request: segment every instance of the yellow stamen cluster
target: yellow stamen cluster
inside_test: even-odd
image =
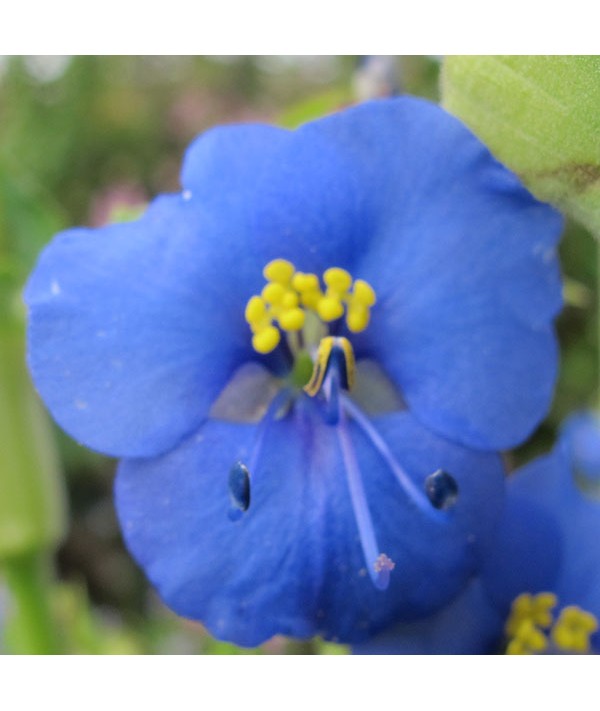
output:
[[[521,625],[525,621],[530,621],[538,627],[547,628],[551,626],[553,619],[552,610],[557,604],[557,597],[552,593],[541,593],[536,595],[532,595],[528,593],[523,593],[513,601],[510,615],[505,626],[505,632],[510,637],[514,636]]]
[[[376,296],[372,287],[362,279],[353,280],[347,271],[338,267],[327,269],[323,274],[324,290],[317,274],[298,272],[290,261],[276,258],[265,266],[263,274],[267,282],[260,295],[251,296],[246,306],[245,317],[253,333],[252,343],[255,350],[261,353],[268,353],[275,349],[281,338],[280,329],[285,332],[300,332],[304,326],[307,311],[314,311],[324,323],[328,323],[337,320],[346,314],[346,325],[353,334],[366,329],[370,319],[370,308],[376,303]]]
[[[559,649],[576,653],[590,653],[590,637],[598,628],[598,622],[594,615],[575,606],[564,607],[552,630],[552,639],[554,643]]]
[[[520,625],[515,635],[510,641],[507,647],[506,653],[510,655],[527,655],[544,652],[548,646],[548,641],[546,635],[539,628],[535,626],[531,620],[524,620]]]
[[[558,652],[568,652],[585,653],[590,651],[590,637],[598,628],[598,623],[594,615],[574,606],[564,608],[555,623],[553,611],[557,604],[557,597],[552,593],[541,593],[535,596],[525,592],[514,600],[510,615],[505,626],[505,632],[509,640],[505,653],[518,655],[539,653],[549,649],[551,641]]]

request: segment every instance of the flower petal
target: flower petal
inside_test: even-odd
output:
[[[181,615],[203,621],[217,637],[251,647],[278,633],[304,638],[317,634],[342,641],[362,640],[397,619],[413,619],[438,607],[458,592],[473,568],[476,545],[493,523],[502,501],[503,470],[496,455],[472,452],[433,436],[406,413],[377,418],[376,425],[410,475],[421,485],[427,475],[441,467],[455,475],[461,493],[449,522],[432,521],[410,503],[375,450],[353,425],[351,431],[380,550],[396,562],[387,592],[376,590],[367,574],[334,426],[325,426],[314,402],[302,397],[288,416],[270,425],[256,471],[251,473],[251,505],[239,522],[228,519],[228,472],[235,460],[249,461],[257,427],[210,420],[197,434],[170,453],[155,460],[126,460],[120,466],[116,489],[118,511],[127,544],[166,603]]]
[[[497,449],[506,448],[524,440],[548,409],[558,365],[556,342],[551,322],[561,305],[561,288],[555,247],[563,224],[559,214],[535,200],[460,122],[431,103],[406,98],[393,104],[380,102],[328,119],[331,139],[345,144],[346,151],[370,156],[357,169],[377,200],[377,224],[355,271],[372,284],[379,296],[368,331],[360,342],[396,381],[415,416],[438,432],[472,446]]]
[[[579,489],[576,485],[573,454],[578,452],[572,440],[577,440],[577,425],[588,427],[590,423],[584,418],[567,421],[558,444],[549,456],[539,459],[521,470],[515,477],[509,492],[510,498],[517,497],[533,503],[553,518],[560,535],[560,567],[553,586],[549,588],[558,595],[561,605],[578,605],[600,618],[600,550],[596,542],[600,539],[600,502]],[[596,451],[600,456],[600,429],[596,428]],[[589,446],[591,433],[588,429],[584,434]],[[526,562],[517,562],[524,568]],[[547,546],[551,547],[550,542],[546,541]]]
[[[29,364],[36,385],[56,420],[79,441],[111,455],[148,456],[170,448],[202,422],[214,400],[239,362],[253,357],[243,325],[243,303],[230,296],[235,257],[224,240],[205,238],[212,229],[209,219],[198,206],[178,196],[158,199],[140,221],[106,227],[98,230],[76,229],[61,233],[42,254],[24,294],[29,308]]]
[[[517,596],[525,592],[533,593],[554,591],[558,574],[566,558],[561,531],[552,513],[534,499],[525,498],[511,491],[506,500],[506,507],[496,532],[482,559],[480,575],[490,599],[502,616],[507,617],[512,603]]]
[[[573,466],[574,474],[582,479],[584,483],[597,486],[600,481],[600,419],[597,413],[590,412],[579,412],[570,416],[562,426],[562,438]]]
[[[473,579],[457,598],[439,611],[421,620],[398,624],[364,644],[355,646],[353,650],[353,654],[413,654],[426,655],[449,654],[481,654],[498,652],[497,646],[502,636],[504,619],[490,601],[479,580]]]
[[[253,269],[259,277],[266,263],[280,257],[292,261],[300,271],[321,273],[331,266],[350,267],[362,252],[368,239],[371,214],[363,208],[364,193],[369,193],[369,186],[361,184],[350,156],[318,130],[319,121],[292,132],[263,124],[217,127],[201,135],[187,150],[182,173],[182,183],[191,196],[213,214],[226,222],[238,241],[240,268]]]

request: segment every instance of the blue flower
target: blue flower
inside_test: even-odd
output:
[[[552,452],[524,467],[509,478],[504,513],[485,550],[480,574],[445,608],[420,621],[398,625],[365,646],[356,648],[359,653],[433,654],[464,653],[499,653],[506,649],[511,653],[551,652],[555,653],[582,652],[600,648],[600,637],[597,633],[600,616],[600,550],[597,544],[600,534],[600,502],[598,498],[597,477],[600,466],[600,422],[594,414],[580,413],[565,421],[559,441]]]
[[[560,279],[554,250],[562,222],[554,211],[534,200],[465,127],[436,106],[413,98],[368,103],[290,131],[259,125],[217,128],[197,139],[185,156],[182,194],[159,197],[139,221],[95,230],[77,229],[60,234],[42,255],[25,292],[30,311],[29,362],[36,386],[59,424],[86,445],[121,458],[116,488],[118,512],[128,546],[166,602],[180,614],[204,621],[218,637],[251,646],[278,632],[303,637],[318,634],[347,641],[365,638],[391,621],[425,615],[457,593],[473,569],[477,543],[484,538],[501,507],[504,473],[494,449],[512,446],[526,437],[544,414],[551,398],[557,359],[552,320],[560,307]]]

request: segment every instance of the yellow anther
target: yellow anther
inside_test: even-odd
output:
[[[359,304],[352,304],[348,310],[346,320],[348,328],[351,332],[356,333],[363,331],[368,325],[370,318],[370,312],[368,308]]]
[[[552,611],[559,601],[555,593],[545,592],[544,593],[540,593],[535,596],[535,604],[536,624],[543,626],[548,626],[552,623],[553,615]]]
[[[591,650],[590,637],[598,628],[598,621],[594,615],[575,606],[564,607],[561,613],[551,632],[552,639],[556,646],[562,651],[583,653],[587,653]]]
[[[298,306],[299,299],[297,294],[291,290],[287,290],[281,300],[280,304],[283,309],[293,309]]]
[[[286,290],[284,286],[278,283],[268,283],[263,289],[261,293],[263,299],[268,303],[272,305],[278,305],[282,300],[285,294],[286,294]]]
[[[548,641],[544,633],[537,628],[530,619],[521,622],[513,638],[507,646],[506,653],[511,655],[520,654],[532,654],[544,651],[548,645]]]
[[[557,599],[555,594],[546,592],[535,595],[524,593],[518,596],[513,602],[510,615],[505,627],[506,634],[510,637],[514,636],[519,628],[522,622],[530,620],[535,626],[546,628],[551,626],[553,620],[552,609],[557,605]]]
[[[345,270],[338,267],[334,267],[326,270],[323,275],[323,280],[328,287],[338,293],[343,293],[347,292],[352,284],[352,276]]]
[[[375,292],[368,282],[357,278],[354,283],[352,295],[352,301],[357,302],[367,307],[373,306],[376,302],[376,296]]]
[[[575,653],[589,653],[591,649],[590,637],[599,629],[599,623],[594,615],[576,606],[564,607],[554,625],[552,609],[557,605],[557,597],[552,593],[541,593],[534,596],[526,593],[517,597],[513,603],[510,616],[504,629],[509,639],[507,654],[532,654],[546,650],[551,641],[556,651]]]
[[[281,337],[280,332],[275,326],[268,326],[267,327],[255,333],[252,339],[253,348],[258,352],[264,354],[269,353],[275,349],[279,343]]]
[[[513,639],[508,643],[505,654],[510,655],[526,655],[531,653],[527,647],[518,639]]]
[[[281,313],[278,317],[278,321],[282,329],[286,331],[298,331],[303,328],[305,320],[305,312],[299,308],[292,308]]]
[[[295,268],[292,263],[284,259],[275,259],[270,262],[264,267],[263,272],[265,279],[269,281],[286,285],[290,282],[294,274]]]
[[[266,305],[262,298],[258,296],[252,296],[247,303],[245,311],[245,318],[248,323],[252,324],[260,321],[266,316]]]
[[[292,284],[293,288],[300,292],[311,291],[319,291],[320,287],[319,280],[316,274],[308,273],[296,272],[292,279]]]
[[[312,273],[308,273],[296,272],[292,280],[292,286],[300,295],[300,301],[302,305],[308,308],[316,310],[318,302],[322,298],[322,294],[318,277]]]
[[[301,303],[308,308],[316,310],[319,302],[323,297],[323,293],[319,290],[307,290],[301,293]]]
[[[275,331],[294,332],[304,330],[303,341],[294,336],[289,337],[292,350],[300,343],[310,344],[313,332],[319,338],[328,331],[325,325],[343,317],[345,313],[348,330],[353,333],[361,332],[368,326],[370,319],[370,308],[376,301],[375,291],[366,281],[359,279],[354,282],[350,273],[338,266],[325,270],[321,281],[317,274],[296,271],[294,264],[285,259],[274,259],[263,268],[263,274],[267,282],[259,295],[252,296],[246,304],[245,317],[253,334],[253,345],[258,352],[268,353],[278,345],[282,335],[275,336]],[[318,320],[319,325],[316,331],[310,325]]]
[[[334,321],[342,316],[344,312],[344,307],[342,303],[338,298],[328,295],[319,299],[317,305],[317,310],[318,314],[323,321],[328,322]]]

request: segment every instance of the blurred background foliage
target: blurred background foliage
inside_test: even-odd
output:
[[[243,650],[213,640],[199,625],[176,618],[162,606],[123,547],[112,503],[112,487],[115,462],[80,447],[47,420],[28,386],[23,360],[24,314],[19,293],[38,252],[57,230],[74,225],[97,225],[132,215],[157,193],[179,190],[178,175],[184,149],[193,137],[214,124],[262,120],[292,127],[365,97],[401,91],[438,100],[439,57],[390,57],[379,67],[354,56],[68,57],[0,57],[0,486],[0,605],[1,647],[3,652],[46,651],[74,653],[344,653],[347,649],[318,641],[299,643],[277,638],[257,650]],[[507,457],[511,467],[550,447],[559,421],[574,409],[595,405],[597,388],[596,247],[585,229],[571,223],[562,244],[567,304],[559,321],[563,365],[552,412],[529,443]],[[33,632],[22,619],[2,580],[16,589],[32,590]],[[47,612],[55,621],[54,628],[41,631],[34,626]],[[19,490],[19,503],[6,494]]]

